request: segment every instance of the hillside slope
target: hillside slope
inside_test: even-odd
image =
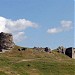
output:
[[[14,50],[13,48],[12,51],[4,53],[0,53],[0,75],[75,75],[75,60],[70,58],[67,56],[63,54],[59,53],[55,51],[52,51],[52,53],[42,52],[37,51],[29,48],[24,51],[19,51],[17,50],[22,47],[16,46],[15,46]]]

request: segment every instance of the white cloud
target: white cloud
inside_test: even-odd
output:
[[[47,32],[51,34],[57,33],[63,31],[61,29],[55,28],[50,28],[52,29],[48,29]]]
[[[16,42],[20,42],[27,38],[27,36],[25,36],[25,32],[18,32],[17,35],[14,35],[14,41]],[[19,39],[18,40],[18,38],[19,38]]]
[[[60,22],[61,26],[56,28],[51,28],[46,31],[50,34],[52,34],[58,33],[72,29],[72,21],[67,21],[63,20]]]
[[[72,21],[66,21],[65,20],[61,21],[61,23],[62,27],[67,28],[71,28],[72,26]]]
[[[32,28],[36,28],[38,25],[37,24],[25,19],[19,19],[14,21],[10,19],[7,19],[8,18],[0,17],[0,32],[8,32],[8,33],[12,33],[14,35],[14,40],[16,41],[16,40],[18,41],[19,40],[25,39],[26,36],[25,36],[25,32],[24,31],[26,28],[32,27]],[[17,39],[18,39],[18,40]]]

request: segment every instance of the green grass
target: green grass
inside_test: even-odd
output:
[[[7,74],[1,71],[0,70],[0,75],[7,75]]]
[[[55,51],[51,52],[53,53],[39,52],[35,51],[31,49],[28,49],[24,51],[18,51],[18,47],[19,48],[21,47],[17,46],[10,52],[8,52],[0,54],[0,75],[75,75],[75,60],[70,58],[67,56],[63,54],[59,53]]]

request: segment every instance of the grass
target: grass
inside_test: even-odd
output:
[[[0,75],[75,75],[75,60],[70,58],[67,56],[63,54],[59,53],[55,51],[52,51],[52,53],[40,52],[32,50],[34,49],[30,49],[28,48],[27,50],[23,51],[18,51],[18,47],[19,48],[21,47],[17,46],[10,52],[2,53],[0,55]]]
[[[7,74],[1,71],[0,70],[0,75],[7,75]]]

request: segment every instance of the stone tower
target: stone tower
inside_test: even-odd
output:
[[[8,33],[1,32],[0,35],[0,51],[4,50],[8,50],[12,49],[15,45],[13,41],[13,37],[12,34]]]

